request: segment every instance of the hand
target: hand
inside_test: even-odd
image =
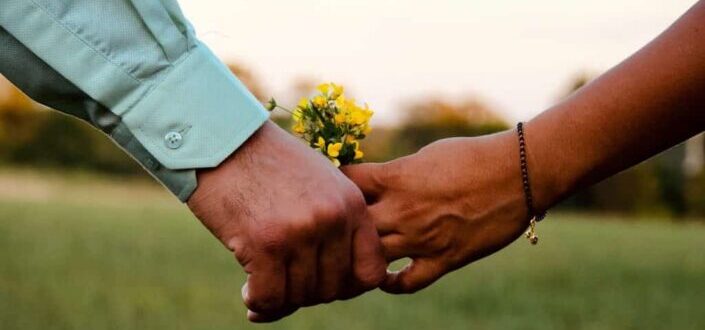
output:
[[[439,141],[424,148],[416,154],[384,164],[364,164],[345,167],[343,171],[360,187],[370,203],[368,209],[381,237],[387,259],[391,262],[408,256],[413,261],[400,272],[390,275],[380,288],[389,293],[413,293],[428,286],[447,273],[499,250],[518,238],[526,230],[528,223],[521,180],[517,140],[514,134],[508,132],[491,136],[476,138],[458,138]]]
[[[350,298],[377,287],[386,275],[386,264],[374,225],[367,217],[363,194],[326,159],[272,123],[267,123],[242,147],[217,168],[198,172],[199,186],[187,204],[203,223],[228,249],[232,250],[248,275],[247,283],[243,288],[243,299],[249,310],[248,317],[252,322],[267,322],[277,320],[294,312],[300,307]]]

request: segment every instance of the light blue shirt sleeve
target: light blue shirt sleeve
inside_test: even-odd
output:
[[[259,102],[212,52],[198,40],[175,0],[1,0],[0,5],[0,27],[29,52],[92,100],[107,113],[92,111],[87,106],[85,118],[108,134],[184,202],[197,186],[195,169],[216,167],[249,138],[268,118],[268,113]],[[32,88],[32,81],[25,81],[21,73],[15,72],[13,81],[20,87]]]

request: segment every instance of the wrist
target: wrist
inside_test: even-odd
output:
[[[561,139],[552,137],[551,129],[538,121],[534,120],[524,124],[524,131],[526,142],[527,163],[533,196],[534,209],[538,212],[547,210],[560,202],[575,190],[579,169],[576,165],[581,162],[577,159],[580,155],[565,152],[560,145],[567,141],[558,141]]]
[[[491,172],[485,176],[491,178],[487,188],[499,203],[505,209],[503,212],[505,216],[512,214],[511,218],[517,219],[520,223],[520,227],[524,228],[528,224],[527,220],[529,211],[526,207],[524,190],[523,192],[521,165],[519,142],[516,130],[512,130],[497,134],[492,136],[489,145],[489,152],[485,154],[489,163],[488,168]]]

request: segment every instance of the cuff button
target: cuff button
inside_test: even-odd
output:
[[[181,134],[177,132],[170,132],[165,135],[164,140],[165,138],[165,145],[170,149],[177,149],[182,146],[183,142],[183,138]]]

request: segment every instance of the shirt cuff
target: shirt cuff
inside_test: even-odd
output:
[[[123,122],[134,136],[161,165],[172,170],[208,168],[217,166],[231,154],[268,120],[269,114],[252,94],[206,46],[200,43],[185,56],[171,67],[151,89],[137,102],[131,107],[120,112]]]

